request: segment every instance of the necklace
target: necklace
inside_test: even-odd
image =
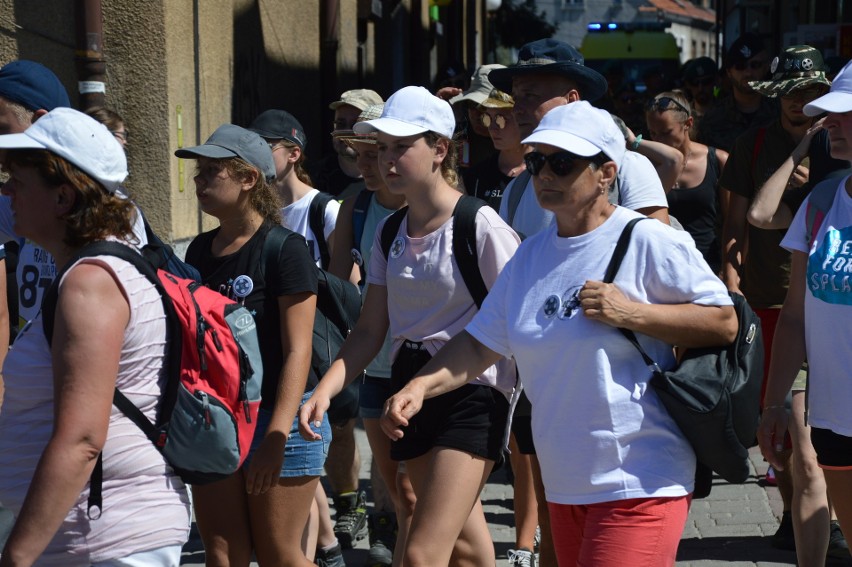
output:
[[[685,158],[680,172],[672,188],[676,190],[680,188],[680,179],[684,172],[691,156],[691,149],[688,149]]]

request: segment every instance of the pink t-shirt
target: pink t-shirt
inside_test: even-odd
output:
[[[186,488],[141,430],[113,406],[111,412],[107,439],[103,451],[103,511],[98,519],[90,520],[87,515],[88,483],[67,515],[64,522],[39,561],[39,565],[87,565],[171,545],[180,545],[187,541],[190,523],[189,502]],[[6,393],[0,420],[0,503],[17,514],[20,510],[38,461],[50,437],[53,423],[53,379],[50,350],[43,331],[40,312],[19,334],[3,366]],[[150,419],[154,419],[164,377],[162,368],[166,341],[166,323],[160,296],[154,287],[127,262],[110,255],[81,260],[103,266],[114,275],[130,304],[130,320],[125,331],[116,385]]]
[[[478,310],[452,255],[453,223],[452,217],[435,231],[423,237],[414,238],[407,236],[407,216],[402,222],[387,259],[382,253],[372,253],[368,273],[368,284],[387,286],[389,316],[394,358],[404,340],[422,342],[432,356],[453,336],[462,331]],[[520,242],[516,233],[489,207],[481,207],[476,216],[476,239],[480,270],[487,289],[491,288],[503,267],[513,255]],[[515,385],[514,361],[504,360],[484,371],[474,382],[496,387],[505,394],[510,395]],[[384,225],[383,221],[377,228],[373,246],[375,250],[381,250],[381,235]]]

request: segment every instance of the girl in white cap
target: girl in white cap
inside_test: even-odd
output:
[[[849,410],[852,399],[852,385],[848,377],[852,354],[849,349],[852,318],[852,283],[849,276],[852,263],[852,177],[846,175],[840,178],[830,178],[816,185],[796,213],[781,245],[792,253],[790,284],[776,329],[758,440],[764,457],[774,466],[782,466],[783,441],[791,420],[784,406],[785,396],[792,386],[803,361],[808,360],[808,379],[807,414],[810,436],[819,466],[823,469],[829,495],[842,528],[847,531],[852,525],[852,421]],[[828,131],[832,158],[852,161],[852,63],[845,66],[835,78],[828,93],[805,105],[802,112],[809,117],[827,113],[822,126]]]
[[[301,411],[302,433],[312,438],[308,425],[323,418],[331,397],[365,368],[380,350],[389,327],[393,342],[392,390],[399,390],[432,355],[473,316],[477,307],[453,258],[453,213],[461,198],[453,165],[454,148],[451,139],[455,123],[450,106],[420,87],[405,87],[389,98],[380,118],[355,124],[355,134],[376,133],[380,172],[391,193],[404,195],[409,206],[392,239],[386,254],[382,236],[387,220],[377,227],[367,278],[370,288],[360,320],[316,391]],[[507,401],[515,382],[513,364],[505,362],[489,368],[459,390],[428,403],[423,418],[406,429],[404,437],[391,445],[391,458],[404,462],[418,500],[406,541],[396,544],[404,565],[447,566],[452,553],[472,565],[493,567],[496,558],[478,495],[500,454],[509,405]],[[477,264],[488,288],[518,246],[518,237],[489,207],[481,207],[475,218]],[[457,538],[465,542],[452,552]]]
[[[581,101],[549,110],[533,133],[522,142],[535,147],[525,158],[541,206],[554,212],[557,223],[527,239],[499,277],[480,310],[463,332],[456,335],[405,388],[391,399],[381,426],[396,438],[431,399],[458,386],[504,356],[514,356],[532,407],[532,429],[547,497],[553,539],[559,566],[672,566],[687,515],[695,468],[694,452],[649,385],[651,373],[637,350],[615,327],[625,327],[639,334],[646,349],[664,369],[674,365],[673,344],[691,347],[730,343],[736,334],[737,320],[725,287],[704,262],[689,235],[652,220],[636,224],[629,250],[613,283],[600,282],[623,228],[640,214],[608,203],[607,194],[625,151],[623,136],[608,113]]]
[[[312,565],[302,551],[302,537],[326,456],[331,433],[327,419],[315,429],[324,442],[307,444],[298,433],[295,418],[300,403],[309,395],[318,380],[311,369],[312,336],[318,286],[316,267],[303,237],[280,226],[280,202],[271,184],[277,173],[270,147],[258,134],[228,123],[219,127],[203,145],[176,150],[177,157],[196,159],[196,194],[201,210],[219,220],[219,227],[195,237],[186,253],[187,261],[198,269],[205,285],[247,306],[255,315],[263,367],[262,398],[254,439],[246,462],[236,473],[222,480],[193,488],[196,519],[205,550],[207,566],[248,566],[253,552],[259,563],[303,567]],[[266,242],[276,237],[280,238],[271,249],[276,261],[267,263]]]
[[[0,501],[16,514],[16,522],[0,559],[1,565],[150,565],[177,566],[189,528],[189,503],[186,488],[142,430],[112,404],[116,388],[126,393],[149,420],[155,420],[163,393],[167,333],[166,316],[158,290],[127,261],[108,255],[77,257],[83,246],[103,240],[131,240],[133,205],[115,193],[127,175],[126,157],[119,143],[104,126],[76,110],[60,107],[41,117],[23,133],[0,136],[0,148],[7,150],[2,168],[11,175],[2,190],[11,199],[15,232],[49,251],[62,271],[56,282],[58,297],[52,320],[54,332],[47,337],[41,310],[20,332],[2,370],[8,391],[0,417]],[[102,491],[99,505],[90,481],[97,462],[102,462]]]

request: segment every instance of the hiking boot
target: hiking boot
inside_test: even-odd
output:
[[[340,494],[333,499],[336,512],[336,522],[334,528],[334,532],[342,548],[351,549],[356,542],[368,535],[366,505],[366,492],[360,491]]]
[[[538,550],[540,549],[541,539],[541,530],[540,526],[537,526],[534,535],[534,550]]]
[[[791,512],[787,511],[783,511],[782,517],[780,525],[777,531],[771,538],[771,546],[775,548],[784,550],[795,551],[796,547],[794,536],[794,532]]]
[[[325,551],[321,549],[316,550],[315,564],[321,567],[346,567],[346,565],[342,554],[342,550],[339,542],[329,550]]]
[[[377,513],[368,515],[368,520],[370,547],[367,561],[365,567],[390,567],[393,562],[393,554],[396,538],[396,522],[393,516],[387,513]]]
[[[536,562],[534,554],[529,549],[521,548],[523,549],[516,550],[510,549],[507,555],[510,567],[536,567]]]
[[[829,543],[826,557],[829,558],[846,559],[850,558],[850,550],[847,542],[839,524],[837,521],[832,521],[830,527],[830,532]]]

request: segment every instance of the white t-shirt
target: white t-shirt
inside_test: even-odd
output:
[[[16,271],[16,277],[18,292],[19,328],[23,328],[26,323],[34,318],[39,311],[44,294],[54,281],[57,273],[55,262],[51,254],[30,240],[20,239],[14,230],[14,215],[10,206],[10,198],[6,196],[0,196],[0,240],[4,242],[12,240],[18,241],[20,245],[19,259]],[[133,220],[133,233],[137,241],[134,245],[140,249],[148,243],[141,214],[136,214]]]
[[[808,246],[809,236],[806,223],[808,198],[800,207],[781,244],[786,250],[805,252],[808,256],[805,302],[805,337],[809,369],[808,382],[809,425],[830,430],[843,436],[852,437],[852,421],[849,416],[852,405],[852,382],[849,378],[852,364],[852,284],[852,200],[844,186],[848,177],[841,179],[832,205],[819,227],[813,246]]]
[[[626,151],[617,175],[619,187],[619,205],[634,210],[652,207],[668,207],[666,196],[658,175],[652,164],[645,156],[633,151]],[[526,188],[518,204],[512,226],[518,232],[528,237],[550,226],[555,220],[552,212],[541,208],[535,195],[532,176],[530,177]],[[500,207],[500,216],[506,221],[509,217],[510,192],[514,190],[515,180],[513,179],[505,189]]]
[[[309,219],[310,205],[313,200],[320,192],[316,189],[312,189],[306,195],[295,202],[281,209],[282,225],[292,231],[303,236],[307,242],[311,255],[319,267],[321,267],[321,260],[320,251],[316,241],[316,236],[311,229]],[[324,217],[324,236],[326,243],[335,229],[337,217],[341,205],[336,199],[331,199],[326,206]]]
[[[422,342],[430,354],[434,355],[450,338],[463,330],[478,309],[454,260],[452,252],[453,222],[452,217],[435,231],[423,237],[414,238],[407,236],[407,215],[402,222],[387,259],[381,251],[381,235],[386,219],[377,226],[368,273],[368,284],[387,286],[388,310],[394,358],[404,340]],[[481,207],[476,215],[476,240],[481,276],[487,288],[491,288],[507,261],[512,257],[521,240],[490,207]],[[515,384],[514,361],[504,360],[487,370],[472,382],[498,387],[508,397],[512,392]]]
[[[608,220],[590,233],[568,238],[557,237],[556,225],[525,240],[499,277],[478,314],[465,329],[481,343],[504,356],[514,356],[532,407],[532,430],[548,501],[563,504],[584,504],[643,497],[671,497],[685,495],[693,490],[695,459],[693,451],[650,386],[651,373],[636,348],[615,328],[584,317],[576,296],[587,280],[602,280],[621,230],[637,213],[619,206]],[[636,225],[628,251],[614,282],[633,301],[658,304],[732,305],[723,283],[710,270],[688,234],[651,220]],[[674,366],[672,346],[645,335],[636,334],[648,354],[665,370]]]

